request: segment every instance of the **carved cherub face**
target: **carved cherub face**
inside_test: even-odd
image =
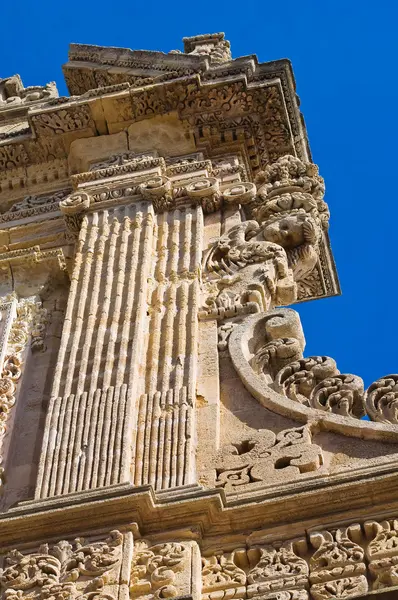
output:
[[[313,219],[307,215],[297,214],[299,215],[289,215],[284,217],[265,226],[263,230],[264,240],[273,242],[280,245],[285,249],[289,249],[297,247],[305,243],[315,244],[317,240],[317,228]]]

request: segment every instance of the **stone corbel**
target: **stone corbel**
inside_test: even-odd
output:
[[[372,384],[365,394],[362,380],[354,375],[340,373],[333,359],[323,356],[303,358],[304,338],[298,313],[290,309],[280,309],[261,314],[247,316],[229,332],[228,348],[234,367],[248,391],[266,408],[276,413],[316,427],[354,437],[376,439],[398,443],[398,395],[397,386],[398,376],[393,375],[385,377]],[[377,423],[360,419],[366,413]]]

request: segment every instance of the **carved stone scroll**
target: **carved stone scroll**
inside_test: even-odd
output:
[[[397,376],[392,375],[381,379],[371,385],[365,394],[362,379],[355,375],[339,373],[334,360],[329,357],[316,356],[304,358],[302,354],[304,347],[304,339],[298,314],[290,309],[280,309],[261,315],[245,316],[241,324],[234,326],[229,334],[229,351],[237,373],[241,376],[244,384],[255,397],[268,408],[277,413],[296,418],[303,423],[316,415],[325,426],[333,430],[339,428],[347,435],[362,437],[362,431],[366,430],[369,436],[382,437],[384,429],[381,425],[370,424],[366,421],[359,421],[364,415],[367,407],[369,417],[382,423],[395,423],[396,384]],[[389,433],[395,438],[395,429],[388,429]]]
[[[200,576],[200,554],[196,542],[169,542],[152,545],[143,540],[138,540],[135,545],[131,568],[130,589],[130,599],[145,598],[149,600],[176,597],[190,597],[194,600],[199,600],[200,588],[199,582]]]
[[[9,600],[114,600],[128,598],[126,586],[122,585],[123,555],[129,554],[130,534],[123,534],[115,529],[105,538],[94,537],[89,540],[78,538],[70,541],[62,540],[54,544],[43,544],[36,550],[11,550],[3,558],[0,574],[0,597]]]

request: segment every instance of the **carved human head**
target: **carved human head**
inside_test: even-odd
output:
[[[279,218],[275,218],[271,221],[264,222],[263,235],[265,240],[281,245],[284,249],[291,249],[306,244],[310,244],[315,245],[319,238],[319,226],[311,216],[304,212],[299,211],[294,213],[280,213]]]

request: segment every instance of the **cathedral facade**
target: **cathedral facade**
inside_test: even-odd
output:
[[[18,74],[0,82],[0,600],[318,600],[355,598],[398,599],[398,375],[386,375],[366,389],[360,376],[340,373],[333,357],[306,355],[304,334],[295,303],[339,295],[340,289],[328,234],[329,218],[324,182],[312,160],[290,61],[282,60],[259,64],[255,55],[233,59],[223,33],[184,38],[184,50],[166,53],[72,44],[63,70],[70,96],[59,97],[55,83],[25,88]]]

